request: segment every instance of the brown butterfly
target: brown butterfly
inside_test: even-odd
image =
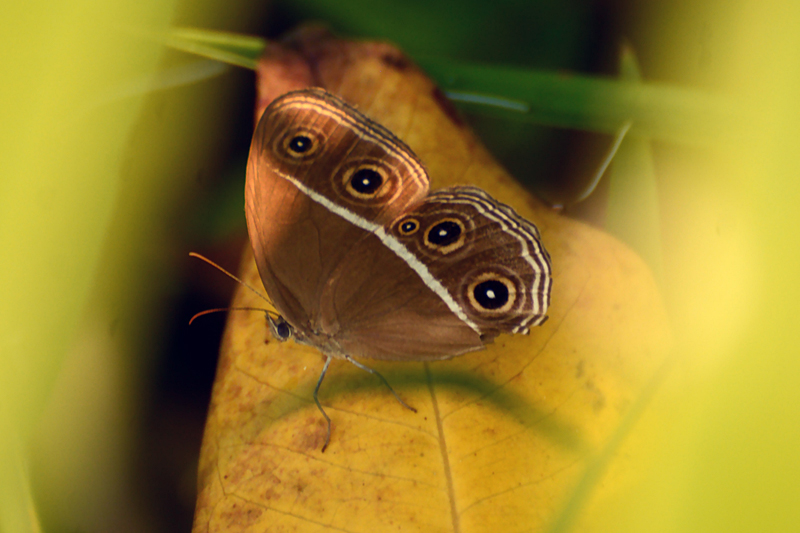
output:
[[[245,194],[247,226],[261,279],[280,317],[269,319],[272,331],[282,341],[292,336],[299,342],[316,347],[328,358],[313,397],[328,422],[328,440],[331,424],[316,395],[332,357],[346,359],[370,371],[352,358],[419,361],[440,360],[481,349],[501,333],[523,333],[545,321],[552,285],[550,260],[536,226],[476,187],[452,187],[429,193],[429,179],[425,168],[413,152],[393,134],[335,96],[321,89],[314,88],[291,92],[274,100],[265,110],[254,133],[249,156]]]

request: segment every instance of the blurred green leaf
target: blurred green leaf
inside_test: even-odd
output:
[[[744,138],[751,131],[747,117],[740,113],[734,100],[728,97],[686,88],[540,71],[528,69],[458,62],[440,57],[425,56],[415,58],[422,68],[432,76],[448,95],[467,111],[536,124],[614,134],[626,121],[634,123],[629,135],[682,143],[706,145]],[[170,33],[165,42],[170,46],[206,57],[253,69],[266,43],[263,39],[196,29],[179,28]]]
[[[266,41],[262,38],[232,33],[190,28],[175,28],[165,36],[166,44],[173,48],[230,64],[255,70],[257,66],[258,59],[266,46]]]
[[[633,248],[647,262],[660,282],[663,278],[660,214],[656,176],[649,139],[645,137],[634,137],[628,136],[622,143],[614,158],[609,174],[609,188],[605,228]],[[620,60],[621,79],[633,83],[640,83],[641,78],[635,55],[631,48],[624,46]]]
[[[482,95],[485,101],[460,102],[466,110],[518,121],[613,134],[627,121],[634,122],[630,135],[691,144],[712,144],[743,137],[747,134],[746,118],[737,112],[735,101],[727,97],[685,88],[515,68],[461,63],[438,57],[417,57],[418,62],[448,93]],[[514,105],[486,105],[487,99],[499,99]]]

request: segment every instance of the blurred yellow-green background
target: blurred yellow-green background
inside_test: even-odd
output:
[[[234,270],[245,240],[240,193],[252,117],[254,73],[164,48],[159,37],[172,26],[188,26],[273,37],[306,19],[322,20],[341,35],[390,39],[419,60],[503,66],[540,72],[615,78],[623,42],[635,52],[643,81],[724,98],[734,109],[721,135],[706,143],[653,138],[648,166],[658,194],[645,217],[655,217],[659,276],[678,340],[673,364],[617,453],[642,469],[648,482],[625,493],[590,526],[599,531],[792,531],[800,528],[800,391],[798,255],[800,149],[800,5],[778,2],[588,0],[517,2],[304,0],[263,2],[15,2],[3,8],[0,162],[0,531],[178,531],[190,528],[196,461],[223,317],[207,317],[189,329],[188,318],[201,309],[224,305],[232,288],[227,279],[188,259],[189,250],[205,252]],[[610,142],[608,135],[516,121],[474,112],[468,117],[492,150],[515,175],[550,202],[569,204],[565,212],[599,226],[618,224],[625,211],[606,179],[587,203],[571,205]]]

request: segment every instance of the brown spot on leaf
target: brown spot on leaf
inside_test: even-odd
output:
[[[220,530],[231,531],[243,531],[256,524],[263,513],[262,509],[248,502],[244,503],[236,502],[222,509],[217,520],[218,524]]]
[[[310,452],[321,450],[325,442],[327,435],[327,422],[321,416],[309,416],[303,425],[299,430],[296,436],[296,442],[298,449]]]
[[[604,393],[599,389],[592,379],[588,379],[584,387],[593,394],[594,398],[591,404],[594,412],[598,413],[604,409],[606,402],[606,398]]]

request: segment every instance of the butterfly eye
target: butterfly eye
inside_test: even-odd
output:
[[[477,284],[473,290],[473,295],[476,302],[484,309],[494,310],[504,306],[509,301],[509,291],[507,286],[499,280],[491,279]]]
[[[467,286],[467,299],[472,307],[477,311],[492,316],[500,315],[509,311],[517,302],[518,291],[513,280],[500,272],[485,272],[473,278],[472,282]]]
[[[377,164],[365,164],[361,163],[346,169],[343,176],[344,178],[343,184],[346,192],[350,198],[354,198],[360,200],[370,200],[384,195],[388,191],[384,186],[387,180],[387,170]]]
[[[350,184],[353,190],[364,195],[371,195],[383,184],[383,178],[377,171],[371,168],[361,168],[354,172],[350,179]]]
[[[280,316],[273,318],[269,315],[267,319],[270,330],[275,338],[281,342],[285,341],[292,337],[294,332],[291,325]]]
[[[407,219],[399,224],[398,228],[400,234],[404,236],[408,236],[414,234],[419,229],[420,223],[415,219]]]
[[[289,338],[292,334],[292,330],[288,324],[284,322],[277,325],[276,331],[279,337],[284,340]]]
[[[288,144],[289,150],[298,154],[302,154],[309,150],[312,146],[312,140],[308,137],[304,135],[297,135],[290,140]]]
[[[457,222],[450,220],[445,220],[433,226],[428,233],[427,240],[432,244],[439,246],[446,246],[456,241],[462,233],[462,228]]]
[[[324,139],[319,133],[309,130],[294,130],[286,133],[278,139],[275,149],[275,154],[285,160],[296,162],[303,162],[310,161],[315,158],[319,151]]]
[[[466,231],[463,222],[456,218],[446,218],[440,220],[428,228],[425,233],[424,242],[426,246],[443,254],[448,254],[460,248],[464,245]]]

